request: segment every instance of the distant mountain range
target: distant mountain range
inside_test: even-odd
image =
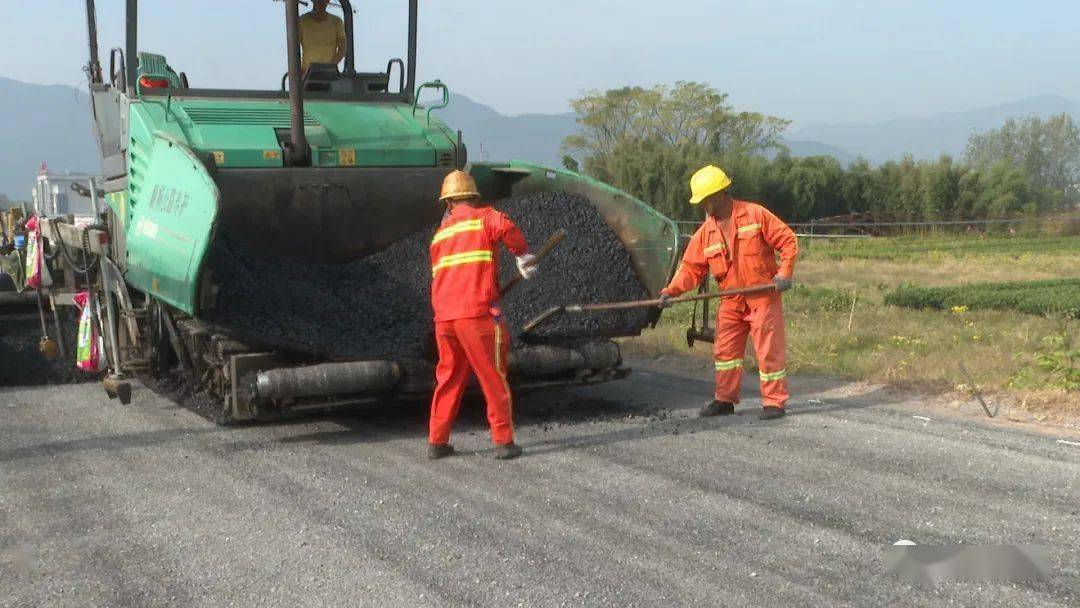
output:
[[[1063,113],[1072,114],[1080,123],[1080,104],[1064,97],[1047,95],[1009,103],[923,118],[900,119],[874,123],[811,124],[792,130],[783,141],[793,157],[832,156],[845,165],[861,156],[876,164],[899,158],[909,153],[918,159],[935,159],[943,153],[962,157],[971,134],[998,128],[1009,118],[1035,115],[1042,117]],[[534,160],[543,164],[558,165],[562,156],[560,151],[562,139],[578,130],[574,113],[506,116],[463,95],[452,95],[451,104],[441,115],[455,128],[462,130],[472,159],[499,160],[514,158]]]
[[[28,201],[38,169],[46,161],[52,171],[97,172],[100,166],[91,128],[88,92],[63,85],[35,85],[0,77],[0,114],[3,118],[0,129],[0,192],[15,200]]]
[[[788,148],[790,156],[798,158],[814,156],[831,156],[835,158],[843,165],[847,165],[858,158],[856,155],[852,154],[847,151],[835,146],[818,141],[797,139],[790,139],[784,138],[780,141]]]
[[[809,124],[790,133],[793,139],[825,142],[853,156],[862,156],[874,163],[881,163],[891,159],[898,159],[908,152],[918,159],[933,159],[944,153],[957,157],[964,155],[968,140],[972,134],[1000,127],[1008,118],[1031,116],[1045,117],[1062,113],[1070,114],[1080,123],[1080,103],[1057,95],[1045,95],[1004,104],[982,107],[967,111],[941,114],[932,117],[900,119],[868,124],[848,123],[824,124]]]
[[[27,200],[40,164],[46,161],[52,171],[96,172],[100,167],[91,131],[88,95],[82,90],[66,86],[30,84],[0,77],[0,116],[4,116],[0,154],[0,192],[15,200]],[[943,153],[961,156],[971,133],[999,127],[1007,118],[1032,115],[1045,116],[1065,112],[1080,120],[1080,103],[1058,96],[1041,96],[1010,103],[924,118],[900,119],[876,123],[810,124],[793,130],[784,142],[795,156],[830,155],[845,165],[861,155],[875,164],[910,153],[917,158],[932,159]],[[563,139],[578,130],[574,113],[505,115],[464,95],[454,94],[449,107],[435,113],[453,128],[462,130],[472,160],[496,160],[523,159],[551,166],[561,165]]]
[[[513,116],[504,116],[494,109],[460,94],[452,94],[450,106],[444,110],[440,110],[438,115],[455,129],[462,130],[471,160],[501,160],[516,159],[527,160],[550,166],[560,166],[563,154],[561,150],[562,142],[566,137],[579,132],[575,114],[571,112],[556,114],[528,114]],[[792,156],[800,157],[824,155],[836,157],[841,163],[847,164],[857,157],[840,148],[818,141],[799,139],[782,141],[788,147]]]
[[[549,114],[528,114],[513,116],[504,116],[494,109],[460,94],[452,94],[450,104],[446,109],[437,111],[437,115],[453,128],[462,131],[470,160],[493,160],[497,161],[514,159],[527,160],[549,166],[561,166],[561,146],[564,138],[578,131],[575,113]]]

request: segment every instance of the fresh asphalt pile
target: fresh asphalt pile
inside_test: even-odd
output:
[[[628,253],[616,235],[586,198],[557,192],[548,192],[504,199],[495,206],[511,217],[523,231],[531,249],[535,251],[557,230],[566,229],[567,237],[541,264],[536,278],[520,284],[503,300],[504,318],[514,336],[520,336],[522,325],[551,307],[569,304],[586,304],[647,299],[650,295],[638,277]],[[548,340],[577,336],[637,333],[649,323],[647,308],[599,313],[557,315],[530,333],[532,337]],[[513,257],[505,254],[501,260],[501,276],[504,282],[517,273]]]
[[[346,265],[322,265],[262,255],[242,249],[224,233],[210,252],[209,267],[218,290],[214,306],[204,313],[205,320],[228,329],[250,343],[339,359],[424,357],[431,354],[432,326],[429,245],[434,229],[421,230],[374,255]],[[556,305],[607,302],[649,297],[619,239],[586,198],[559,193],[540,193],[506,199],[495,204],[521,227],[532,249],[538,249],[551,234],[563,227],[569,235],[543,263],[538,278],[519,285],[502,304],[505,319],[516,339],[520,339],[520,326],[539,313]],[[648,324],[647,311],[636,310],[584,315],[561,315],[535,332],[537,339],[553,340],[584,335],[634,333]],[[503,252],[500,273],[504,282],[516,274],[513,257]]]
[[[210,253],[209,267],[218,290],[214,306],[203,314],[206,320],[235,332],[239,337],[251,343],[333,358],[389,358],[422,356],[432,325],[432,315],[429,302],[430,274],[427,246],[434,232],[433,228],[419,231],[377,254],[346,265],[327,265],[261,255],[242,249],[225,234],[218,241]]]

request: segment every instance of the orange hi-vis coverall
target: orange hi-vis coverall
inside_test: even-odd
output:
[[[759,204],[734,200],[730,233],[726,237],[719,221],[710,215],[689,241],[679,268],[669,285],[661,293],[676,296],[697,288],[708,272],[714,277],[722,290],[769,284],[775,276],[792,277],[798,250],[797,237],[783,221]],[[757,356],[763,405],[784,407],[789,396],[786,378],[786,338],[780,293],[773,291],[726,297],[718,305],[714,344],[714,361],[716,381],[715,399],[722,402],[738,403],[747,334],[751,336]],[[776,261],[776,251],[780,254],[780,265]]]
[[[486,401],[492,439],[497,446],[513,443],[512,416],[512,399],[507,378],[507,361],[509,337],[495,306],[499,296],[497,279],[499,243],[518,256],[527,253],[527,244],[519,228],[505,215],[489,206],[476,208],[457,203],[448,211],[430,246],[433,279],[431,292],[439,359],[436,369],[436,386],[430,413],[429,443],[440,445],[447,442],[472,370],[476,376]]]

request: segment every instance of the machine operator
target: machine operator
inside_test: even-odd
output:
[[[312,10],[300,17],[299,25],[302,54],[301,65],[305,72],[312,63],[337,65],[346,55],[347,40],[343,20],[327,11],[329,0],[314,0]]]

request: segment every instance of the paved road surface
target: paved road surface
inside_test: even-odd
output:
[[[801,397],[783,421],[762,424],[753,415],[757,400],[746,403],[748,414],[706,421],[693,416],[709,384],[654,372],[609,385],[518,398],[519,437],[527,457],[507,463],[493,461],[475,403],[454,440],[462,454],[434,464],[424,459],[423,407],[234,429],[218,428],[142,388],[132,406],[107,401],[97,385],[0,389],[0,606],[828,606],[832,605],[1077,606],[1080,599],[1080,448],[1040,436],[958,420],[919,420],[895,394],[830,392],[824,380],[795,382]],[[925,590],[895,581],[884,569],[882,547],[902,537],[924,544],[1040,544],[1052,547],[1054,578],[1035,584],[952,583]]]

